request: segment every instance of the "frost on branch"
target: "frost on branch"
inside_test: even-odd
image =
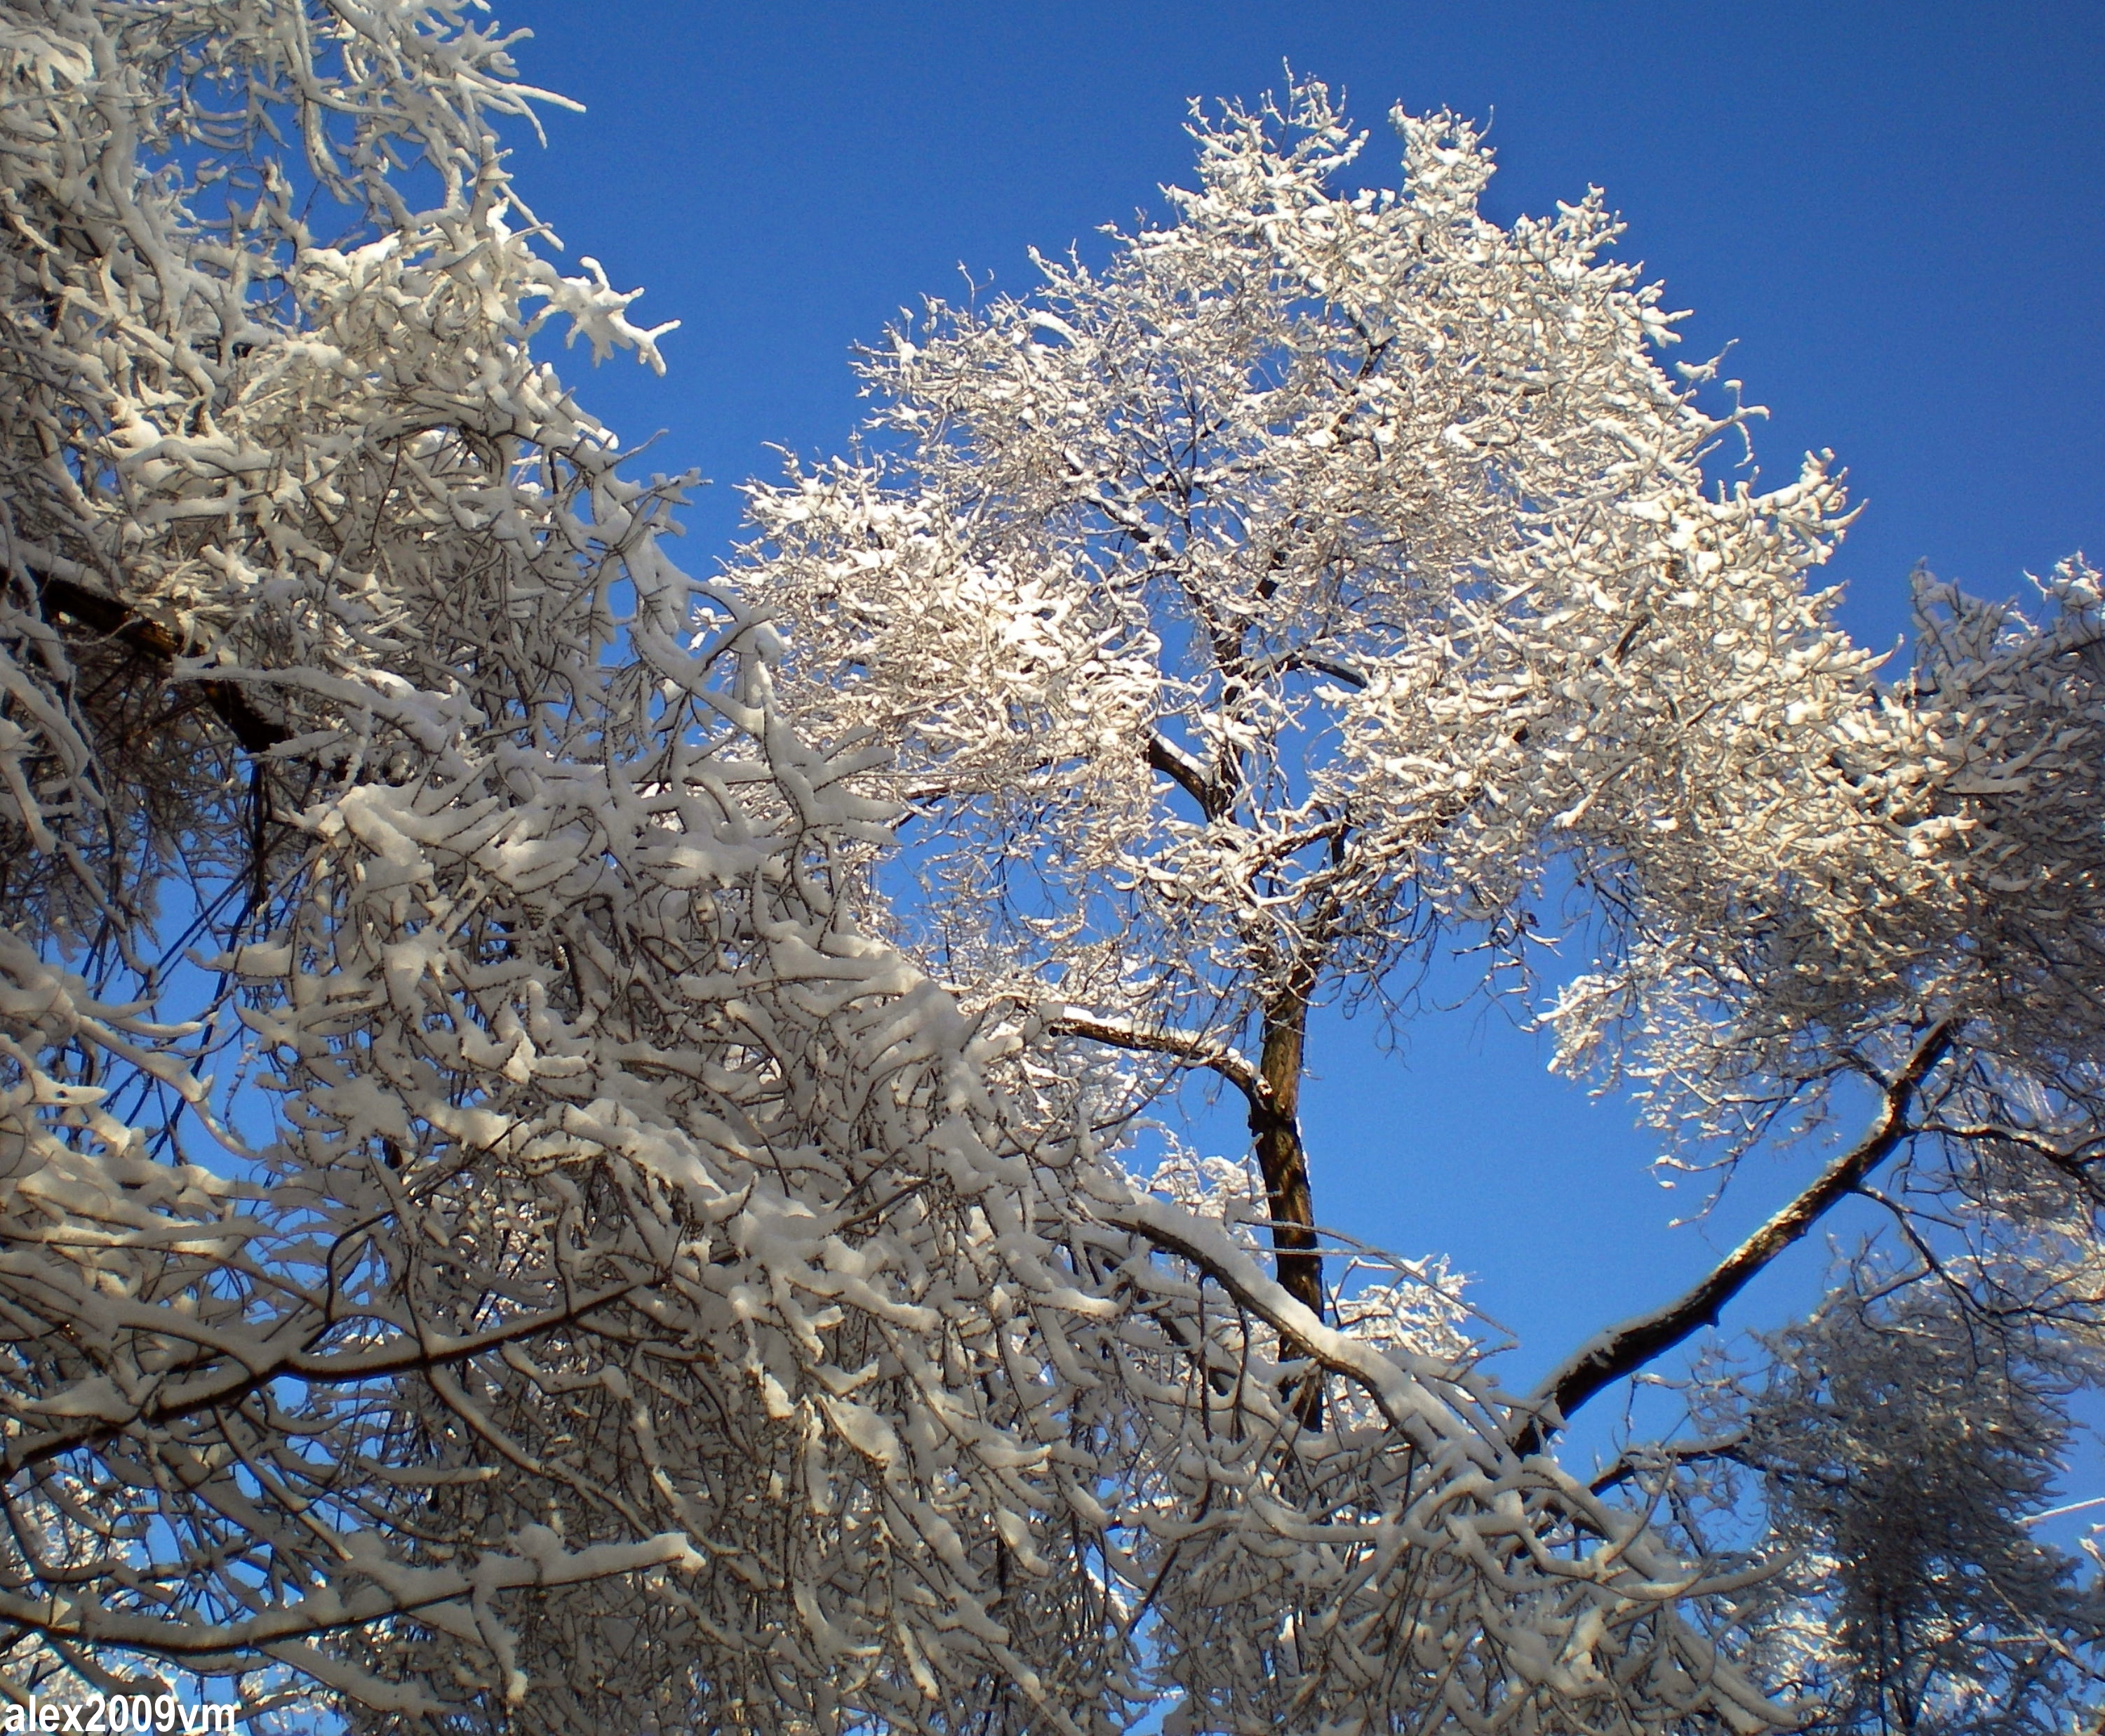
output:
[[[1111,1731],[1174,1695],[1179,1729],[1647,1729],[1681,1718],[1751,1730],[1775,1716],[1678,1614],[1701,1575],[1556,1469],[1509,1449],[1492,1398],[1446,1360],[1329,1327],[1204,1217],[1145,1194],[1091,1144],[1074,1086],[857,924],[860,858],[893,810],[862,792],[863,742],[807,745],[774,703],[766,630],[732,592],[681,575],[658,541],[676,489],[620,477],[610,439],[530,347],[552,314],[603,350],[655,353],[602,275],[562,278],[509,189],[490,117],[524,112],[502,38],[458,3],[37,0],[0,18],[0,195],[7,228],[0,413],[0,1391],[5,1391],[0,1639],[16,1663],[236,1677],[255,1716],[297,1726],[332,1708],[359,1729]],[[1317,1432],[1280,1395],[1309,1378],[1345,1393]]]

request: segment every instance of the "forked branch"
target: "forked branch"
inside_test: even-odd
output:
[[[172,666],[180,659],[197,655],[199,650],[132,608],[65,578],[37,573],[35,578],[40,601],[47,611],[55,611],[151,660]],[[205,700],[247,753],[262,754],[290,739],[284,725],[260,713],[235,682],[206,679],[199,683]]]

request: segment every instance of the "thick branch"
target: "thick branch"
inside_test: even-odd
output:
[[[1343,659],[1304,649],[1296,649],[1266,660],[1251,673],[1258,678],[1276,672],[1316,673],[1326,676],[1362,691],[1369,685],[1365,673]]]
[[[1308,1003],[1305,978],[1264,1009],[1259,1069],[1263,1094],[1250,1099],[1249,1124],[1267,1195],[1280,1283],[1321,1319],[1326,1309],[1307,1155],[1298,1125],[1298,1105],[1303,1069]]]
[[[1513,1440],[1522,1452],[1538,1452],[1575,1412],[1606,1387],[1642,1367],[1718,1320],[1723,1308],[1784,1251],[1803,1237],[1828,1210],[1860,1187],[1872,1170],[1915,1130],[1907,1119],[1920,1085],[1950,1049],[1956,1029],[1949,1021],[1937,1025],[1924,1037],[1898,1074],[1886,1086],[1879,1113],[1858,1143],[1832,1161],[1803,1192],[1766,1221],[1697,1284],[1677,1300],[1602,1332],[1572,1353],[1538,1387]]]
[[[1321,1255],[1315,1224],[1307,1157],[1297,1120],[1307,1003],[1304,992],[1291,989],[1264,1012],[1262,1056],[1255,1067],[1240,1052],[1201,1032],[1148,1028],[1069,1011],[1048,1026],[1055,1032],[1083,1036],[1131,1050],[1169,1054],[1218,1072],[1244,1093],[1255,1156],[1265,1185],[1278,1280],[1287,1293],[1320,1321],[1327,1311]],[[1305,1420],[1313,1428],[1320,1424],[1320,1388],[1312,1384],[1305,1396]]]
[[[1157,732],[1150,733],[1146,760],[1151,767],[1169,776],[1192,799],[1208,818],[1217,817],[1218,799],[1201,763],[1188,752]]]
[[[172,664],[180,659],[197,655],[199,648],[182,640],[129,606],[63,578],[37,575],[38,595],[47,611],[55,610],[153,660]],[[198,683],[207,703],[248,753],[261,754],[291,738],[284,725],[259,712],[236,683],[206,679]]]
[[[1266,1094],[1266,1085],[1257,1067],[1239,1051],[1201,1031],[1139,1026],[1128,1021],[1101,1018],[1070,1007],[1046,1027],[1053,1034],[1078,1036],[1130,1051],[1164,1054],[1216,1072],[1241,1092],[1254,1107]]]
[[[1254,1152],[1265,1187],[1278,1282],[1288,1294],[1320,1322],[1327,1310],[1321,1255],[1315,1222],[1306,1152],[1298,1129],[1298,1104],[1307,1011],[1306,996],[1292,990],[1265,1011],[1261,1060],[1256,1067],[1237,1050],[1201,1032],[1149,1028],[1070,1011],[1048,1025],[1053,1032],[1081,1036],[1129,1050],[1168,1054],[1215,1072],[1236,1086],[1245,1098]],[[1312,1382],[1301,1401],[1308,1426],[1320,1426],[1321,1388]]]

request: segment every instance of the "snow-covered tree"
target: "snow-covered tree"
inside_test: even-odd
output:
[[[883,452],[753,492],[762,545],[740,580],[790,624],[794,707],[832,739],[898,741],[889,787],[914,806],[936,916],[930,955],[982,999],[1009,996],[1058,1031],[1222,1074],[1245,1094],[1286,1284],[1313,1308],[1324,1301],[1297,1108],[1310,1008],[1327,997],[1380,1000],[1446,919],[1482,917],[1516,933],[1544,833],[1575,827],[1628,772],[1669,776],[1711,745],[1656,681],[1623,678],[1632,659],[1734,709],[1789,709],[1799,750],[1822,754],[1835,714],[1861,704],[1872,660],[1846,643],[1803,575],[1826,557],[1843,507],[1817,465],[1781,492],[1705,498],[1700,460],[1727,429],[1654,360],[1674,324],[1633,267],[1602,255],[1618,229],[1598,197],[1505,230],[1478,213],[1490,158],[1457,117],[1397,115],[1406,154],[1401,191],[1351,192],[1340,181],[1360,150],[1321,87],[1303,86],[1286,110],[1196,119],[1200,186],[1169,193],[1175,221],[1115,241],[1106,269],[1044,261],[1039,293],[957,310],[938,304],[865,363]]]
[[[533,350],[549,324],[655,363],[655,343],[597,269],[565,277],[508,180],[494,126],[533,100],[465,0],[23,0],[0,14],[0,1640],[7,1660],[102,1681],[147,1667],[235,1679],[257,1717],[452,1729],[1115,1730],[1173,1698],[1174,1729],[1756,1729],[1780,1716],[1681,1617],[1684,1599],[1727,1593],[1625,1512],[1509,1443],[1507,1415],[1425,1307],[1368,1301],[1356,1332],[1334,1330],[1213,1218],[1133,1183],[1093,1139],[1088,1094],[861,924],[863,854],[883,837],[865,741],[800,738],[772,697],[775,631],[731,590],[687,579],[659,540],[678,485],[624,479],[615,443]],[[1500,543],[1513,488],[1562,500],[1598,458],[1567,406],[1540,420],[1545,467],[1524,484],[1482,460],[1531,414],[1535,383],[1499,372],[1455,399],[1454,470],[1420,477],[1476,503],[1454,557]],[[1222,734],[1122,733],[1131,645],[1106,628],[1074,714],[1193,799],[1294,772],[1227,708]],[[1308,967],[1389,954],[1363,887],[1411,908],[1352,825],[1335,826],[1337,864],[1285,902],[1262,1004],[1305,1005],[1295,899],[1338,915]],[[1279,642],[1307,668],[1235,665],[1244,687],[1372,680],[1404,618],[1367,641]],[[1191,920],[1224,972],[1271,958],[1202,878]],[[1645,306],[1607,270],[1571,280],[1581,320],[1617,331]],[[1301,886],[1283,819],[1256,829],[1252,882]],[[1322,581],[1282,517],[1276,590],[1318,610]],[[1590,208],[1528,243],[1553,260],[1601,222]],[[1290,1132],[1292,1072],[1251,1098]],[[1174,966],[1176,1004],[1196,1007],[1217,978]],[[1067,781],[1115,813],[1134,785]],[[1139,538],[1152,508],[1106,488]],[[1474,156],[1427,143],[1466,186]]]
[[[869,452],[752,491],[757,541],[735,575],[789,627],[786,697],[821,739],[892,747],[867,786],[902,802],[928,895],[917,944],[975,1004],[1010,1008],[1019,1026],[1222,1076],[1245,1096],[1284,1283],[1312,1309],[1325,1303],[1308,1171],[1296,1120],[1311,1006],[1401,998],[1434,932],[1462,930],[1525,968],[1539,927],[1598,938],[1600,958],[1558,998],[1566,1063],[1635,1081],[1660,1127],[1725,1156],[1870,1088],[1870,1125],[1801,1197],[1690,1295],[1578,1350],[1541,1396],[1566,1411],[1692,1331],[1879,1163],[1927,1130],[2080,1168],[2094,1160],[2105,861],[2096,812],[2098,580],[2079,561],[2057,575],[2045,627],[1922,581],[1923,644],[1912,675],[1894,686],[1834,622],[1835,593],[1807,587],[1847,521],[1841,489],[1817,459],[1780,490],[1706,489],[1703,460],[1743,418],[1701,408],[1707,367],[1671,381],[1656,359],[1674,324],[1633,267],[1603,255],[1618,230],[1598,196],[1504,229],[1478,210],[1490,157],[1454,115],[1395,116],[1406,153],[1400,191],[1352,191],[1343,179],[1361,145],[1312,83],[1280,109],[1195,116],[1198,186],[1167,191],[1171,221],[1112,241],[1104,267],[1044,260],[1036,293],[928,310],[862,365],[878,407]]]
[[[1919,576],[1915,661],[1897,682],[1835,624],[1835,594],[1808,588],[1847,523],[1842,490],[1818,460],[1774,492],[1706,486],[1704,459],[1742,418],[1702,409],[1707,368],[1669,380],[1656,359],[1674,324],[1632,268],[1602,255],[1617,230],[1598,198],[1502,229],[1479,213],[1490,157],[1454,116],[1396,116],[1406,152],[1400,191],[1352,191],[1343,179],[1360,148],[1317,85],[1284,108],[1194,116],[1200,175],[1161,226],[1111,236],[1105,266],[1043,260],[1035,293],[928,308],[862,365],[878,405],[864,452],[752,491],[757,540],[734,574],[789,630],[784,697],[820,740],[889,749],[862,785],[900,802],[925,894],[901,920],[930,966],[1020,1032],[1151,1061],[1142,1084],[1209,1070],[1245,1097],[1281,1285],[1314,1312],[1328,1302],[1298,1104],[1312,1005],[1401,999],[1435,933],[1457,931],[1523,969],[1541,927],[1598,945],[1550,1006],[1567,1067],[1628,1081],[1678,1161],[1731,1164],[1753,1143],[1868,1114],[1802,1191],[1687,1292],[1577,1346],[1510,1425],[1532,1450],[1576,1407],[1686,1341],[1842,1199],[1868,1191],[1893,1206],[1912,1255],[1981,1300],[1960,1320],[1829,1311],[1779,1341],[1761,1409],[1779,1533],[1826,1537],[1828,1582],[1794,1607],[1823,1628],[1826,1675],[1762,1667],[1874,1717],[2076,1680],[2085,1616],[2047,1553],[2027,1553],[2018,1510],[2049,1486],[2056,1411],[2004,1380],[2008,1430],[1967,1437],[1960,1414],[2011,1369],[2071,1371],[2096,1342],[2105,902],[2099,579],[2077,558],[2045,584],[2042,621]],[[1906,1390],[1917,1407],[1860,1508],[1815,1514],[1782,1483],[1790,1437],[1837,1464],[1870,1447],[1878,1393]],[[1855,1546],[1913,1476],[1931,1529],[1963,1510],[1981,1523],[1879,1552]],[[1989,1600],[2031,1587],[2036,1612],[1981,1629],[1953,1575]]]

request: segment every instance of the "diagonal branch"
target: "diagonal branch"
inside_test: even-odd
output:
[[[1100,1220],[1186,1261],[1213,1281],[1239,1306],[1277,1331],[1283,1352],[1357,1385],[1375,1405],[1391,1429],[1428,1453],[1445,1453],[1496,1475],[1507,1468],[1507,1448],[1488,1420],[1469,1417],[1457,1402],[1466,1398],[1461,1388],[1437,1396],[1407,1363],[1328,1325],[1280,1282],[1264,1274],[1247,1251],[1236,1247],[1220,1227],[1160,1201],[1138,1196],[1102,1209]]]
[[[1804,1192],[1766,1221],[1690,1291],[1671,1303],[1607,1330],[1574,1351],[1536,1389],[1525,1411],[1517,1414],[1513,1444],[1523,1454],[1540,1452],[1574,1412],[1607,1386],[1636,1371],[1718,1319],[1722,1309],[1783,1251],[1803,1237],[1830,1208],[1858,1188],[1873,1169],[1917,1130],[1909,1121],[1909,1112],[1923,1081],[1946,1054],[1957,1032],[1955,1021],[1937,1023],[1924,1036],[1898,1073],[1885,1085],[1880,1112],[1856,1144],[1834,1160]]]
[[[1169,1055],[1189,1065],[1213,1071],[1241,1092],[1254,1108],[1269,1103],[1271,1092],[1256,1066],[1236,1049],[1200,1031],[1142,1026],[1126,1020],[1100,1018],[1070,1006],[1044,1027],[1052,1034],[1077,1036],[1129,1051]]]
[[[1364,690],[1370,685],[1365,673],[1343,659],[1304,648],[1287,651],[1263,660],[1252,673],[1254,676],[1263,677],[1278,673],[1297,673],[1321,674],[1341,682],[1356,690]]]

